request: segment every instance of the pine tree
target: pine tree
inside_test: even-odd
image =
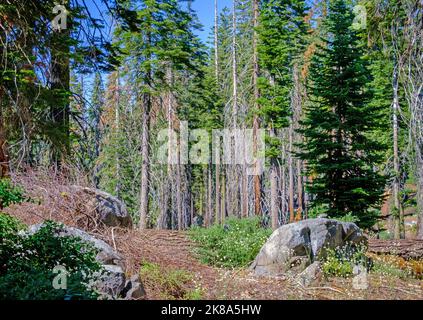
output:
[[[380,203],[386,179],[376,172],[375,168],[381,160],[379,152],[383,146],[371,139],[369,134],[377,128],[380,120],[377,108],[369,105],[370,94],[366,87],[369,82],[369,78],[357,32],[351,28],[354,13],[344,0],[333,0],[330,4],[327,18],[324,23],[327,33],[312,60],[310,72],[310,83],[311,103],[307,110],[300,132],[304,134],[305,141],[301,146],[303,151],[298,155],[307,162],[307,173],[316,177],[308,186],[308,190],[314,197],[313,206],[323,206],[329,217],[342,217],[350,214],[358,218],[361,226],[371,226],[375,219],[369,212],[369,208]]]

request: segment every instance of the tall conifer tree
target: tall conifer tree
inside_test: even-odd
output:
[[[348,214],[356,216],[362,226],[369,226],[374,222],[369,212],[370,207],[380,202],[386,179],[375,171],[375,167],[381,160],[378,151],[382,149],[380,144],[370,138],[371,132],[377,128],[380,112],[368,103],[370,95],[366,87],[369,82],[369,75],[360,45],[358,33],[351,28],[354,17],[351,9],[344,0],[333,0],[330,4],[327,18],[325,22],[327,33],[313,59],[310,71],[310,82],[311,104],[308,108],[301,132],[305,138],[300,157],[308,163],[308,174],[315,177],[307,188],[314,196],[313,205],[322,205],[330,217],[342,217]]]

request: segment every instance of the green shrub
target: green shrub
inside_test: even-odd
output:
[[[320,215],[324,214],[328,215],[328,218],[333,219],[344,222],[352,222],[357,224],[361,228],[366,229],[370,229],[378,220],[380,216],[380,210],[374,209],[375,208],[370,208],[365,216],[358,217],[351,212],[347,213],[343,216],[331,216],[327,214],[328,209],[327,205],[317,205],[309,207],[308,218],[316,218]]]
[[[360,219],[359,218],[355,216],[350,213],[348,213],[344,216],[336,219],[343,222],[349,222],[356,223],[360,221]]]
[[[0,212],[0,274],[3,275],[6,267],[5,261],[15,254],[16,250],[16,246],[19,244],[19,240],[18,232],[24,229],[25,227],[19,220],[9,215]]]
[[[14,218],[0,213],[0,300],[57,300],[96,299],[99,295],[87,285],[95,280],[102,267],[95,259],[97,252],[93,246],[76,237],[57,237],[56,234],[61,230],[61,225],[50,221],[46,222],[39,231],[31,235],[18,235],[17,232],[23,228]],[[67,289],[54,289],[53,284],[54,278],[58,275],[52,271],[58,265],[66,267],[67,274]]]
[[[209,228],[193,228],[189,233],[190,237],[199,244],[199,248],[195,250],[199,255],[203,263],[223,267],[245,267],[254,260],[263,245],[273,231],[261,227],[259,218],[254,218],[240,219],[232,218],[227,220],[225,226],[216,225]]]
[[[379,274],[386,277],[395,277],[403,279],[412,278],[413,278],[413,275],[409,271],[400,269],[400,268],[391,264],[381,261],[375,261],[374,266],[371,271],[376,274]]]
[[[12,204],[16,204],[25,201],[24,190],[20,187],[13,184],[10,179],[0,179],[0,209],[2,209],[11,205]]]
[[[140,271],[140,276],[143,280],[144,284],[150,284],[160,291],[160,298],[168,300],[180,299],[185,300],[202,300],[202,289],[197,287],[194,289],[190,289],[189,287],[193,279],[193,275],[185,270],[169,269],[164,270],[158,265],[154,263],[143,262]]]
[[[353,269],[355,265],[360,265],[366,267],[367,269],[370,268],[370,263],[369,259],[365,255],[367,247],[363,246],[353,246],[348,244],[343,247],[338,248],[334,249],[329,249],[325,250],[325,254],[322,260],[322,271],[326,277],[334,276],[339,277],[349,277],[353,275]]]

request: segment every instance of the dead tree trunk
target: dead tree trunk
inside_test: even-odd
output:
[[[8,149],[4,124],[3,109],[3,107],[0,103],[0,179],[5,178],[9,176],[9,160]]]
[[[232,25],[232,46],[231,50],[232,58],[232,114],[232,127],[234,134],[237,127],[238,127],[238,85],[237,62],[237,43],[236,39],[237,33],[237,20],[236,7],[237,1],[233,0]],[[230,197],[228,201],[230,215],[235,215],[239,216],[239,177],[238,166],[235,160],[235,143],[231,138],[231,164],[229,165],[230,175],[229,179],[227,180],[228,184],[228,190]]]
[[[259,109],[258,99],[260,94],[258,86],[259,69],[258,54],[258,31],[257,33],[259,14],[259,9],[258,0],[253,0],[253,29],[254,27],[253,36],[253,79],[254,101],[254,117],[253,121],[254,141],[254,146],[253,151],[257,157],[258,147],[258,133],[260,126],[260,120],[257,112]],[[256,167],[256,171],[254,177],[254,209],[255,215],[261,215],[261,177],[259,174],[259,168]],[[257,161],[257,166],[259,165]]]
[[[140,206],[139,213],[140,219],[139,228],[142,230],[147,228],[147,218],[149,209],[150,175],[150,116],[152,103],[151,99],[151,95],[147,93],[143,93],[142,97],[143,119],[143,128],[141,146],[141,154],[142,158],[141,175],[140,200]],[[152,85],[152,73],[151,69],[146,72],[146,81],[145,85],[149,90]],[[151,35],[147,33],[146,38],[147,45],[150,45],[151,41]]]
[[[147,220],[149,201],[149,192],[150,158],[150,151],[149,147],[150,137],[150,121],[151,99],[148,94],[143,94],[143,128],[141,146],[142,165],[141,168],[141,179],[140,202],[140,211],[139,213],[140,217],[139,228],[142,230],[147,228]]]
[[[208,220],[209,220],[208,223],[209,226],[212,225],[213,221],[213,195],[212,197],[213,192],[212,187],[213,183],[212,174],[212,167],[211,163],[209,163],[207,171],[208,171],[207,182],[208,180],[208,184],[207,191],[208,189],[207,200]]]
[[[294,203],[294,168],[292,151],[293,143],[293,129],[292,118],[290,123],[288,135],[289,135],[289,149],[288,154],[289,186],[288,185],[289,192],[289,221],[292,222],[295,220]]]
[[[399,128],[398,124],[399,104],[399,95],[398,97],[399,82],[398,66],[397,62],[394,68],[393,83],[393,94],[394,92],[393,101],[393,147],[394,155],[393,159],[394,165],[394,178],[393,187],[394,209],[395,211],[393,215],[394,223],[394,237],[397,239],[405,239],[404,218],[404,214],[402,208],[400,196],[400,166],[399,155],[398,134]]]
[[[221,163],[220,158],[220,148],[217,148],[215,156],[216,157],[215,166],[215,209],[216,223],[221,223],[222,219],[221,218],[221,208],[220,177],[220,167]],[[214,15],[214,38],[215,70],[215,76],[216,86],[219,90],[219,69],[218,38],[218,2],[219,1],[215,0]],[[220,90],[217,91],[220,92]]]

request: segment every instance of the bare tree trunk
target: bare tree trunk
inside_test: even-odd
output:
[[[222,190],[221,211],[221,218],[220,223],[223,225],[225,223],[226,213],[226,178],[224,174],[222,177]]]
[[[303,211],[304,213],[303,206],[303,185],[302,166],[302,162],[299,158],[297,161],[297,178],[298,182],[297,183],[298,203],[298,214],[301,219],[303,218]]]
[[[420,156],[418,156],[417,166],[418,178],[417,176],[418,182],[417,204],[418,206],[418,222],[417,235],[417,239],[422,239],[423,241],[423,154],[420,154]],[[421,149],[420,152],[422,152]]]
[[[294,203],[294,176],[293,157],[292,153],[293,141],[293,129],[292,118],[291,121],[288,134],[289,136],[288,166],[289,174],[289,187],[288,185],[289,191],[289,221],[292,222],[295,220]]]
[[[286,157],[286,151],[285,142],[283,142],[282,145],[282,162],[280,172],[281,172],[280,176],[281,180],[281,210],[283,218],[285,218],[287,213],[286,202],[287,197],[286,192],[286,165],[285,161]],[[284,220],[282,218],[282,220],[284,224]]]
[[[248,206],[248,182],[247,167],[245,164],[243,167],[243,171],[241,179],[242,179],[241,184],[241,202],[242,200],[241,207],[242,217],[244,218],[248,217],[249,213]]]
[[[208,172],[207,182],[208,180],[208,193],[207,197],[208,209],[208,220],[209,218],[208,224],[209,226],[212,225],[213,221],[213,208],[212,183],[212,167],[210,163],[207,170]]]
[[[403,81],[404,89],[408,104],[410,116],[410,126],[412,134],[413,142],[415,148],[416,178],[418,186],[417,200],[418,208],[418,224],[417,237],[423,240],[423,70],[422,66],[423,62],[423,5],[422,1],[405,1],[402,6],[406,15],[406,23],[401,26],[404,39],[404,43],[408,44],[404,48],[402,68],[400,70],[403,75]]]
[[[404,216],[401,203],[400,194],[400,164],[399,157],[398,134],[399,129],[398,122],[399,105],[398,88],[399,90],[398,69],[399,67],[397,63],[394,68],[393,83],[393,90],[394,94],[393,103],[393,131],[394,171],[393,193],[394,203],[394,209],[395,211],[393,215],[394,223],[394,237],[397,239],[405,239],[404,220]]]
[[[150,119],[151,99],[148,94],[144,93],[143,96],[143,127],[141,147],[142,156],[141,179],[140,202],[140,208],[139,217],[140,215],[139,229],[143,230],[147,228],[147,220],[149,201],[149,195],[150,155]]]
[[[237,43],[236,39],[237,33],[237,20],[236,7],[237,1],[233,0],[232,27],[232,72],[232,85],[233,89],[232,96],[232,128],[235,130],[238,126],[238,85],[237,62]],[[232,162],[229,166],[231,170],[230,178],[228,180],[228,189],[230,197],[228,203],[230,206],[229,214],[239,216],[239,181],[239,176],[238,167],[234,160],[235,158],[233,153]],[[235,151],[235,145],[233,141],[231,141],[231,152]]]
[[[218,81],[219,79],[219,64],[218,45],[218,0],[215,0],[214,13],[214,48],[215,62],[214,60],[215,66],[215,76],[216,84],[218,87],[219,83]]]
[[[204,216],[204,225],[205,227],[209,227],[210,218],[209,205],[209,191],[208,184],[209,186],[208,179],[208,167],[203,167],[203,179],[204,185],[202,195],[204,192],[204,201],[202,201],[202,203],[204,202],[205,203]]]
[[[193,225],[194,217],[194,198],[192,194],[191,193],[190,202],[190,223],[191,227]]]
[[[237,25],[236,4],[236,0],[233,0],[233,17],[232,26],[233,30],[232,41],[232,67],[233,89],[233,93],[232,97],[233,101],[233,115],[232,113],[233,121],[233,128],[237,128],[238,106],[238,87],[237,64],[237,51],[236,47],[237,43],[236,44]]]
[[[220,178],[220,164],[220,150],[216,150],[215,181],[215,207],[216,223],[220,223],[222,221],[221,217],[222,211],[221,213],[221,209]],[[214,15],[214,43],[215,65],[215,78],[217,89],[219,89],[219,69],[218,38],[218,0],[215,0]]]
[[[150,175],[150,117],[151,107],[152,103],[150,94],[146,93],[143,93],[143,99],[142,103],[143,111],[143,128],[141,146],[141,153],[142,158],[141,175],[140,202],[139,216],[140,216],[139,228],[142,230],[147,228],[147,218],[149,209]],[[146,83],[146,87],[151,87],[152,83],[152,73],[151,69],[147,70]],[[151,35],[147,32],[146,39],[147,46],[151,45]],[[158,226],[160,227],[163,225],[163,221],[158,221],[162,224]],[[162,217],[163,220],[166,217]]]
[[[3,178],[8,177],[10,169],[9,168],[9,160],[8,149],[5,130],[4,123],[3,111],[3,107],[0,103],[0,179]]]
[[[216,218],[215,216],[215,221],[218,225],[222,220],[221,216],[222,214],[221,201],[220,182],[220,151],[217,151],[219,154],[216,155],[216,159],[215,186],[215,212]]]
[[[270,161],[270,206],[271,226],[274,231],[279,227],[279,217],[278,192],[277,161],[274,157]],[[270,133],[271,137],[275,137],[274,129],[270,129]]]
[[[116,134],[119,135],[120,129],[120,78],[119,71],[117,71],[116,74],[116,91],[115,112],[115,126]],[[115,193],[116,197],[120,198],[121,194],[121,170],[120,166],[121,158],[120,160],[120,155],[117,151],[115,159],[116,163],[116,176],[117,182],[115,188]],[[145,110],[143,110],[143,118],[145,114]],[[143,129],[144,131],[144,126]]]
[[[178,225],[178,229],[179,231],[183,230],[183,207],[182,198],[181,177],[181,166],[179,162],[176,166],[176,199],[177,209]]]
[[[257,156],[258,148],[258,133],[260,126],[260,120],[257,113],[260,107],[258,103],[259,96],[260,94],[258,86],[259,69],[258,54],[258,31],[257,33],[259,14],[259,7],[258,0],[253,0],[253,29],[254,27],[253,36],[253,79],[254,101],[254,117],[253,121],[254,141],[254,146],[253,151]],[[256,172],[254,176],[254,207],[255,215],[261,215],[261,176],[257,173],[260,171],[256,167]]]
[[[293,75],[294,85],[292,98],[293,114],[293,129],[292,129],[294,137],[293,140],[298,142],[303,138],[294,131],[299,128],[299,124],[302,116],[302,106],[303,100],[302,89],[302,85],[300,77],[300,73],[298,65],[296,64],[293,70]],[[297,159],[296,164],[297,173],[296,171],[297,179],[297,198],[298,206],[296,219],[301,220],[303,217],[303,188],[302,163],[301,159]]]

